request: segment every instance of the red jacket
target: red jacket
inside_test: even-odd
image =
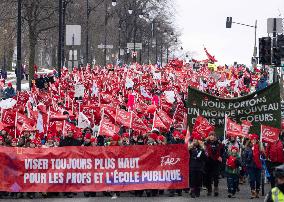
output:
[[[271,160],[271,162],[284,163],[283,145],[283,144],[279,139],[277,142],[268,144],[267,148],[266,149],[266,155],[267,159]]]

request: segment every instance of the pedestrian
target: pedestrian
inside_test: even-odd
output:
[[[262,166],[260,158],[261,153],[260,151],[260,147],[258,141],[258,135],[256,134],[251,134],[250,137],[250,141],[248,141],[245,151],[244,157],[245,159],[246,165],[248,172],[250,185],[251,191],[251,199],[255,198],[259,198],[260,185],[261,179],[261,170]]]
[[[212,195],[212,184],[214,184],[214,196],[218,196],[219,194],[218,186],[219,184],[219,180],[220,166],[222,162],[222,158],[224,150],[224,146],[223,145],[218,139],[215,132],[211,131],[208,136],[208,137],[205,142],[205,148],[207,159],[206,158],[205,171],[205,183],[207,190],[207,195],[210,196]]]
[[[192,198],[199,197],[200,195],[200,191],[202,184],[202,177],[204,172],[204,168],[206,157],[204,147],[201,136],[196,136],[192,138],[194,139],[193,140],[189,146],[189,150],[190,160],[189,164],[190,178],[190,184],[191,192],[190,194]]]
[[[227,178],[228,198],[235,198],[235,196],[238,186],[238,181],[241,163],[239,154],[239,150],[237,147],[233,146],[232,146],[228,152],[226,154],[226,165],[225,170],[227,177]]]
[[[266,157],[267,159],[266,164],[270,175],[270,179],[271,187],[272,188],[275,186],[274,169],[276,167],[283,164],[284,163],[283,144],[283,135],[280,135],[278,140],[277,141],[272,143],[268,143],[267,147],[266,148]]]
[[[276,187],[272,188],[272,189],[266,196],[264,201],[267,202],[280,202],[284,201],[284,165],[282,165],[275,168],[275,171]]]
[[[14,87],[13,89],[13,87],[11,82],[10,81],[7,85],[7,87],[4,91],[4,97],[5,99],[12,98],[17,95],[16,94]]]

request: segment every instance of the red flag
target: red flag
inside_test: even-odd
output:
[[[12,110],[4,110],[3,113],[2,118],[2,122],[7,125],[10,126],[15,126],[15,122],[16,112]]]
[[[144,123],[136,114],[132,112],[132,129],[143,132],[147,132],[149,129]]]
[[[110,137],[119,132],[119,127],[116,126],[110,122],[107,121],[107,119],[103,118],[101,121],[98,133],[100,135],[110,136]]]
[[[261,125],[261,141],[269,143],[271,143],[275,142],[279,139],[280,129],[269,126],[263,125]]]
[[[111,94],[105,93],[100,93],[101,103],[103,104],[107,104],[112,102],[112,98]]]
[[[239,136],[243,137],[242,128],[243,127],[232,120],[230,118],[226,117],[226,134],[229,136]]]
[[[162,110],[161,110],[156,114],[158,114],[161,120],[167,128],[168,129],[169,129],[172,123],[172,119]]]
[[[29,99],[29,95],[27,91],[21,91],[23,92],[19,92],[17,96],[17,105],[25,106],[26,104]]]
[[[202,137],[207,138],[210,132],[215,130],[215,127],[210,124],[207,119],[202,116],[198,116],[196,119],[193,129],[192,135],[195,135],[193,134],[197,133],[197,135],[201,135]]]
[[[131,112],[127,112],[121,109],[117,109],[116,112],[116,122],[125,126],[129,128],[131,128]]]
[[[34,126],[35,124],[35,120],[33,119],[28,118],[27,116],[18,112],[17,115],[17,123],[20,123],[21,125],[23,124],[27,124],[31,126]]]
[[[242,125],[241,123],[242,129],[242,133],[244,137],[248,137],[250,128],[252,125],[253,124],[249,121],[246,120],[242,121]]]
[[[167,128],[163,122],[161,120],[158,114],[156,112],[154,115],[153,124],[153,128],[163,128],[167,129]]]

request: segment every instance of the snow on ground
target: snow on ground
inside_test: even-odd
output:
[[[9,71],[7,72],[7,76],[6,85],[8,82],[12,82],[14,88],[16,89],[16,79],[17,79],[16,77],[15,70],[11,70],[13,71]],[[39,74],[47,74],[53,72],[53,69],[40,68],[38,72],[36,73]],[[28,81],[24,79],[23,81],[22,79],[21,85],[21,89],[24,90],[29,90],[29,85]]]

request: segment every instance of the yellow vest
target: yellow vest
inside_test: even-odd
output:
[[[274,202],[284,202],[284,194],[276,187],[274,187],[271,192],[272,192],[272,198]]]

